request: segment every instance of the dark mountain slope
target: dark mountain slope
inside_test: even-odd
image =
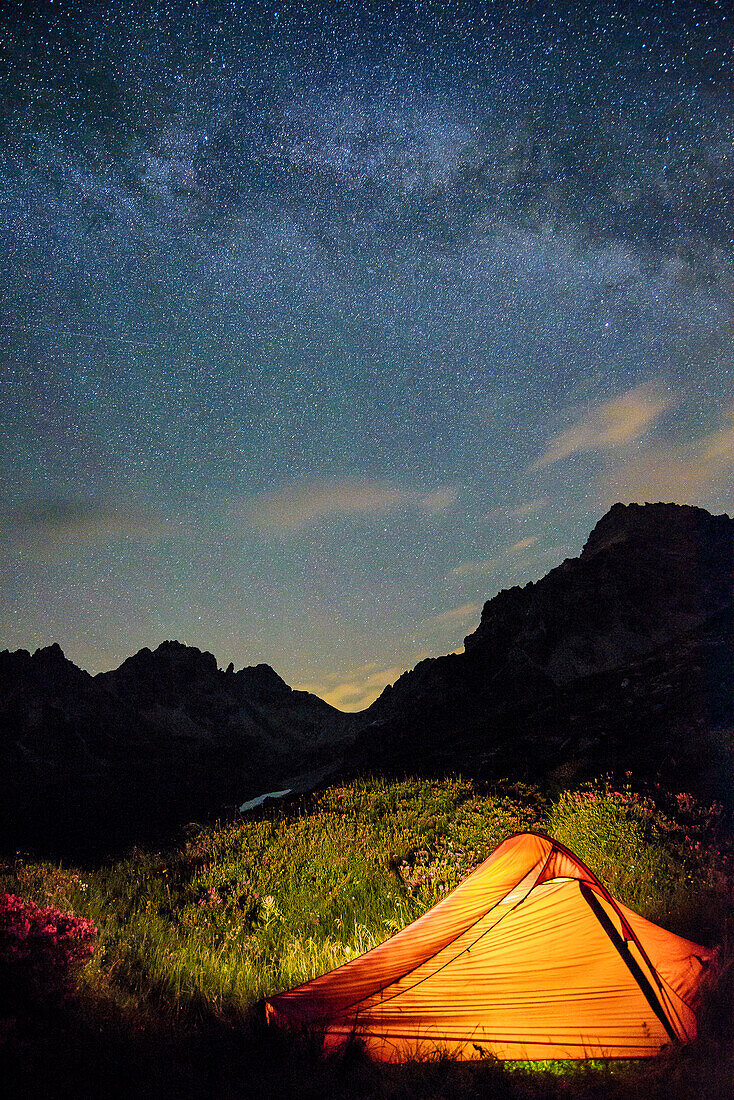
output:
[[[465,640],[465,653],[425,661],[399,679],[365,712],[356,754],[363,768],[378,760],[384,768],[470,768],[492,775],[535,776],[556,768],[598,771],[600,767],[636,767],[652,775],[725,788],[734,711],[734,679],[732,675],[732,594],[734,590],[734,520],[695,508],[668,504],[616,506],[600,520],[578,559],[568,559],[539,582],[503,591],[485,604],[478,629]]]
[[[93,677],[67,660],[57,645],[35,652],[0,653],[0,792],[4,847],[36,847],[50,854],[97,853],[155,835],[177,823],[208,814],[303,772],[318,776],[349,734],[349,720],[315,696],[293,691],[267,666],[220,672],[213,655],[170,641],[153,652],[145,648],[114,671]]]

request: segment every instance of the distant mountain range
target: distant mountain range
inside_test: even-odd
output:
[[[362,714],[345,715],[311,694],[290,689],[268,665],[221,671],[213,655],[174,641],[135,654],[114,671],[91,676],[66,659],[57,644],[37,651],[0,652],[0,793],[6,846],[35,847],[53,854],[97,853],[151,837],[268,789],[304,788],[327,777],[361,771],[424,772],[464,771],[489,779],[569,779],[609,769],[721,795],[731,790],[734,716],[733,619],[734,589],[734,520],[688,506],[617,504],[598,522],[579,558],[568,559],[538,582],[503,591],[485,604],[478,629],[465,639],[465,652],[427,660],[405,674]]]
[[[94,853],[154,837],[172,825],[193,820],[268,788],[274,778],[288,780],[280,786],[303,786],[321,778],[353,739],[349,718],[314,695],[293,690],[267,665],[221,671],[213,655],[171,640],[152,652],[146,647],[113,671],[92,676],[67,660],[57,644],[35,651],[0,652],[0,796],[6,846],[37,847],[52,853]]]

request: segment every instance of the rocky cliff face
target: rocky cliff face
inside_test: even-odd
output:
[[[357,751],[361,760],[380,759],[385,766],[480,768],[491,774],[531,775],[557,768],[639,767],[662,776],[725,781],[734,707],[731,653],[734,576],[734,520],[690,507],[667,504],[617,506],[599,520],[579,558],[569,559],[537,583],[505,590],[485,604],[478,629],[465,639],[465,653],[424,661],[384,692],[366,713]]]
[[[732,604],[733,522],[726,516],[713,517],[700,508],[664,504],[632,505],[615,505],[595,526],[579,558],[568,560],[536,584],[507,590],[485,604],[478,630],[464,641],[468,653],[509,657],[522,653],[557,684],[571,683],[580,676],[623,666],[699,625]]]

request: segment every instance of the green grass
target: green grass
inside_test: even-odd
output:
[[[361,780],[215,826],[193,827],[182,841],[165,852],[134,851],[127,859],[86,870],[18,860],[1,870],[0,888],[92,918],[101,932],[95,956],[82,973],[79,996],[71,1012],[78,1043],[91,1025],[121,1044],[120,1059],[166,1039],[169,1063],[189,1081],[198,1080],[193,1064],[184,1070],[203,1035],[236,1035],[264,1082],[299,1075],[290,1060],[309,1065],[310,1081],[346,1071],[326,1068],[316,1055],[279,1049],[275,1038],[259,1033],[250,1008],[261,998],[317,975],[384,941],[447,894],[508,835],[529,827],[550,833],[575,851],[620,900],[672,930],[709,943],[728,943],[731,915],[726,903],[734,881],[732,852],[718,807],[700,805],[686,795],[653,798],[603,782],[550,795],[522,786],[489,790],[457,777],[440,780]],[[454,1074],[455,1091],[443,1093],[427,1083],[425,1095],[473,1095],[471,1081],[491,1074],[496,1095],[595,1095],[598,1082],[607,1081],[607,1095],[632,1095],[643,1073],[653,1096],[651,1068],[613,1066],[515,1067],[469,1069],[449,1063],[431,1067],[432,1081]],[[365,1095],[421,1095],[421,1073],[360,1066],[351,1083],[369,1081]],[[689,1055],[682,1052],[671,1073],[680,1075]],[[342,1096],[329,1076],[328,1090]],[[243,1054],[229,1061],[240,1067]]]

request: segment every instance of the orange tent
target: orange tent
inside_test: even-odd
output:
[[[715,970],[716,953],[664,930],[615,901],[585,864],[560,843],[535,833],[521,833],[506,840],[453,893],[391,939],[362,956],[314,980],[271,998],[265,1005],[269,1022],[324,1030],[326,1049],[334,1048],[353,1035],[362,1040],[373,1058],[398,1062],[441,1050],[464,1060],[488,1053],[502,1059],[537,1059],[607,1057],[635,1058],[655,1055],[667,1044],[695,1037],[697,997],[704,978]]]

